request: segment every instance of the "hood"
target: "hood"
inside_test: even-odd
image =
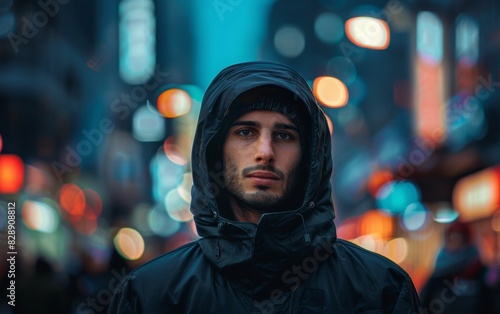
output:
[[[280,64],[269,62],[248,62],[230,66],[221,71],[214,79],[208,88],[203,98],[192,150],[192,168],[193,180],[191,208],[200,238],[199,242],[205,256],[221,271],[230,273],[245,291],[258,295],[277,285],[283,285],[282,274],[291,265],[311,253],[315,243],[327,241],[332,242],[336,237],[333,221],[334,215],[330,179],[332,172],[331,139],[325,115],[318,105],[308,84],[295,70]],[[217,198],[223,191],[222,172],[210,168],[210,147],[214,145],[214,139],[223,126],[223,122],[234,99],[244,92],[257,87],[269,85],[285,89],[298,97],[306,108],[310,121],[309,138],[306,142],[308,175],[305,184],[303,202],[296,208],[288,208],[276,213],[264,213],[258,225],[228,220],[220,215],[221,210],[218,206]]]

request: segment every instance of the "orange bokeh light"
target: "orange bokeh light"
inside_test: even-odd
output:
[[[123,257],[129,260],[136,260],[140,258],[143,254],[145,249],[145,245],[144,240],[142,236],[139,232],[134,229],[130,228],[121,228],[116,235],[114,239],[114,243],[117,250]]]
[[[175,118],[187,114],[191,110],[192,102],[191,98],[188,93],[183,90],[174,88],[165,91],[160,94],[157,99],[157,106],[158,110],[164,117],[169,118]]]
[[[459,213],[461,221],[470,221],[477,220],[488,217],[494,213],[500,206],[500,166],[489,168],[460,179],[456,184],[453,191],[453,205]]]
[[[444,92],[444,70],[441,64],[435,64],[428,62],[423,58],[419,57],[416,64],[416,77],[414,97],[415,107],[413,119],[414,119],[417,135],[421,138],[429,140],[438,145],[445,141],[447,134],[447,110]]]
[[[86,200],[84,192],[77,185],[72,183],[68,183],[61,188],[59,198],[61,207],[72,216],[81,216],[84,214],[86,206]]]
[[[386,239],[391,237],[393,232],[393,219],[389,214],[379,210],[369,210],[364,213],[360,218],[360,231],[361,235],[378,234],[381,238]]]
[[[338,79],[333,77],[323,76],[315,79],[313,83],[313,91],[315,96],[321,104],[327,107],[336,108],[342,107],[346,105],[349,97],[347,88],[343,82]]]
[[[16,193],[22,188],[24,181],[24,164],[22,160],[19,156],[12,154],[0,154],[0,194],[11,194]]]

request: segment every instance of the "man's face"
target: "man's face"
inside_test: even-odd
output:
[[[292,199],[299,183],[296,179],[298,175],[300,161],[302,156],[300,138],[297,128],[289,118],[281,113],[264,110],[256,110],[243,115],[232,124],[227,133],[223,149],[224,174],[224,183],[231,197],[239,204],[262,212],[283,210],[288,208],[276,208],[285,204],[287,200]]]

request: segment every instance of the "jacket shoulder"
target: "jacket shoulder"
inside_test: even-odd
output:
[[[342,239],[337,239],[336,246],[336,252],[339,258],[345,261],[358,271],[363,270],[372,274],[385,274],[397,277],[404,281],[411,280],[407,272],[400,266],[388,258],[377,253],[363,248],[349,241]]]
[[[199,245],[198,241],[194,241],[162,255],[138,267],[128,274],[116,288],[109,308],[108,313],[134,313],[155,311],[158,309],[171,309],[179,300],[178,296],[172,294],[176,287],[188,287],[187,282],[191,278],[198,275],[196,272],[201,263],[207,263]]]
[[[343,272],[336,277],[343,277],[343,287],[363,299],[365,304],[385,309],[383,313],[420,313],[421,306],[418,295],[411,279],[407,272],[399,265],[387,258],[377,253],[368,250],[348,241],[342,239],[338,239],[334,246],[335,250],[334,260],[339,272]],[[364,303],[358,301],[358,305]]]
[[[152,279],[164,276],[170,277],[179,271],[183,272],[189,270],[189,265],[192,263],[197,262],[205,258],[197,241],[193,241],[165,254],[159,256],[143,264],[132,271],[129,276],[137,280],[145,279],[144,280]]]

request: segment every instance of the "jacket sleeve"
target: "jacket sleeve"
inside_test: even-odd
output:
[[[396,314],[403,314],[401,313],[410,314],[417,314],[424,313],[417,293],[413,284],[409,278],[408,280],[404,282],[401,290],[398,296],[392,311],[389,313]]]
[[[132,287],[132,277],[129,275],[119,284],[114,292],[112,299],[108,308],[108,314],[123,314],[142,313],[139,299],[137,295],[134,291]]]

